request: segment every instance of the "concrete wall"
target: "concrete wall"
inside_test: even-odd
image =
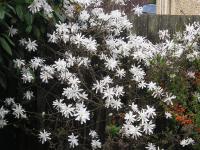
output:
[[[200,15],[200,0],[157,0],[157,14],[168,15]]]

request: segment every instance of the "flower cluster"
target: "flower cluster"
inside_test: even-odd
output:
[[[51,140],[50,135],[52,134],[44,130],[42,131],[40,131],[39,136],[39,138],[42,144],[44,144],[46,141]]]
[[[42,10],[43,10],[46,15],[48,15],[53,12],[53,10],[50,5],[45,1],[47,0],[34,0],[31,5],[28,6],[29,9],[33,14],[38,12]]]
[[[156,126],[153,122],[153,120],[156,115],[156,113],[154,107],[151,107],[147,105],[147,109],[143,109],[139,110],[137,105],[133,103],[130,105],[132,110],[125,114],[124,120],[125,118],[125,123],[122,128],[122,134],[126,136],[126,137],[130,137],[134,139],[137,139],[143,135],[143,133],[149,135],[153,134],[153,130],[154,130]]]
[[[5,109],[3,105],[0,109],[0,128],[2,128],[7,125],[8,121],[4,118],[8,115],[12,114],[14,117],[14,118],[18,119],[22,118],[23,119],[27,118],[26,111],[25,112],[24,107],[23,109],[21,104],[19,104],[15,103],[14,98],[7,98],[4,100],[5,106],[6,107]]]
[[[70,143],[70,147],[75,148],[73,147],[78,146],[78,138],[77,140],[78,136],[79,135],[75,136],[74,133],[72,133],[72,134],[68,136],[68,142]]]
[[[185,138],[187,139],[183,139],[180,143],[180,146],[181,144],[183,148],[184,147],[191,144],[192,145],[195,143],[193,139],[191,138]]]
[[[87,110],[86,106],[82,103],[77,103],[75,107],[72,106],[72,104],[66,105],[63,101],[65,100],[63,99],[59,99],[61,100],[56,100],[53,102],[53,106],[61,113],[62,113],[63,116],[67,118],[75,116],[76,117],[75,120],[77,120],[81,122],[81,124],[86,123],[87,120],[90,120],[90,114]]]
[[[100,139],[98,139],[98,135],[96,131],[92,130],[91,130],[89,134],[92,140],[91,141],[91,146],[93,150],[100,149],[101,149],[102,145],[100,141]]]
[[[144,147],[148,150],[163,150],[165,149],[160,149],[160,147],[156,147],[156,145],[152,143],[148,143],[147,147]]]
[[[3,105],[0,109],[0,128],[2,128],[7,125],[7,121],[5,119],[5,115],[9,113],[9,111],[5,109],[4,109]]]

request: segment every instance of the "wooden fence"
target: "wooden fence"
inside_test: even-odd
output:
[[[158,32],[159,30],[168,29],[170,33],[174,33],[176,31],[183,31],[185,27],[185,24],[193,23],[195,21],[200,21],[200,16],[181,16],[163,15],[150,15],[144,14],[146,15],[139,16],[139,17],[134,15],[129,17],[131,20],[133,24],[133,32],[137,34],[137,35],[141,35],[146,37],[152,41],[155,42],[158,40]]]

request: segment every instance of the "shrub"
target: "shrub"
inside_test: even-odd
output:
[[[32,2],[26,1],[26,5],[17,5],[15,9],[18,19],[9,29],[10,37],[14,36],[15,46],[19,53],[14,56],[13,64],[17,79],[17,89],[14,98],[4,97],[0,111],[0,127],[2,128],[8,125],[24,129],[29,134],[36,136],[42,144],[49,143],[48,147],[52,149],[65,149],[79,147],[79,149],[159,149],[159,147],[170,149],[180,149],[184,147],[191,149],[197,149],[199,137],[198,133],[200,124],[199,117],[199,47],[198,43],[200,26],[198,22],[186,26],[186,30],[182,33],[178,32],[171,37],[166,30],[161,30],[159,34],[160,40],[158,44],[154,44],[144,37],[138,36],[132,33],[132,24],[124,12],[117,9],[104,13],[101,0],[69,0],[50,2],[43,0],[35,0]],[[133,12],[139,16],[142,14],[142,7],[136,6]],[[25,21],[28,26],[18,31],[14,27],[24,23]],[[20,13],[27,6],[30,12],[26,14]],[[45,29],[41,23],[50,24]],[[124,1],[114,1],[122,5]],[[1,48],[7,49],[4,44]]]

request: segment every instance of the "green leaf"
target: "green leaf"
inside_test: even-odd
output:
[[[44,34],[46,33],[45,28],[42,24],[40,27],[40,30],[43,35]]]
[[[8,35],[7,35],[3,33],[2,35],[12,46],[16,46],[15,45]]]
[[[26,28],[26,32],[29,33],[32,31],[32,26],[30,25]]]
[[[58,16],[58,18],[61,22],[65,22],[63,21],[65,20],[63,16],[61,15],[60,14],[58,11],[54,11],[54,12],[56,16],[57,18]]]
[[[5,15],[11,18],[13,17],[11,13],[7,11],[6,13],[5,11]]]
[[[12,55],[12,51],[9,45],[4,38],[0,37],[0,43],[3,49],[10,55]]]
[[[31,4],[33,1],[34,0],[25,0],[26,3]]]
[[[120,129],[121,128],[115,125],[109,125],[106,127],[107,129],[106,128],[107,132],[113,136],[115,136],[119,133]]]
[[[11,10],[12,10],[15,15],[16,13],[16,12],[14,8],[12,7],[14,6],[8,5],[10,4],[5,5]]]
[[[195,117],[195,122],[198,127],[200,127],[200,112],[196,114]]]
[[[38,29],[35,25],[33,29],[33,34],[35,35],[37,39],[39,39],[41,35],[39,28]]]
[[[0,6],[0,20],[3,20],[5,16],[5,9],[1,4]]]
[[[4,75],[1,71],[0,73],[0,86],[5,89],[7,88],[7,86],[5,74]]]
[[[33,17],[29,12],[27,13],[26,13],[24,17],[25,17],[25,22],[26,20],[27,25],[31,25],[33,22]]]
[[[21,20],[23,21],[23,10],[21,5],[17,5],[16,8],[16,13]]]

